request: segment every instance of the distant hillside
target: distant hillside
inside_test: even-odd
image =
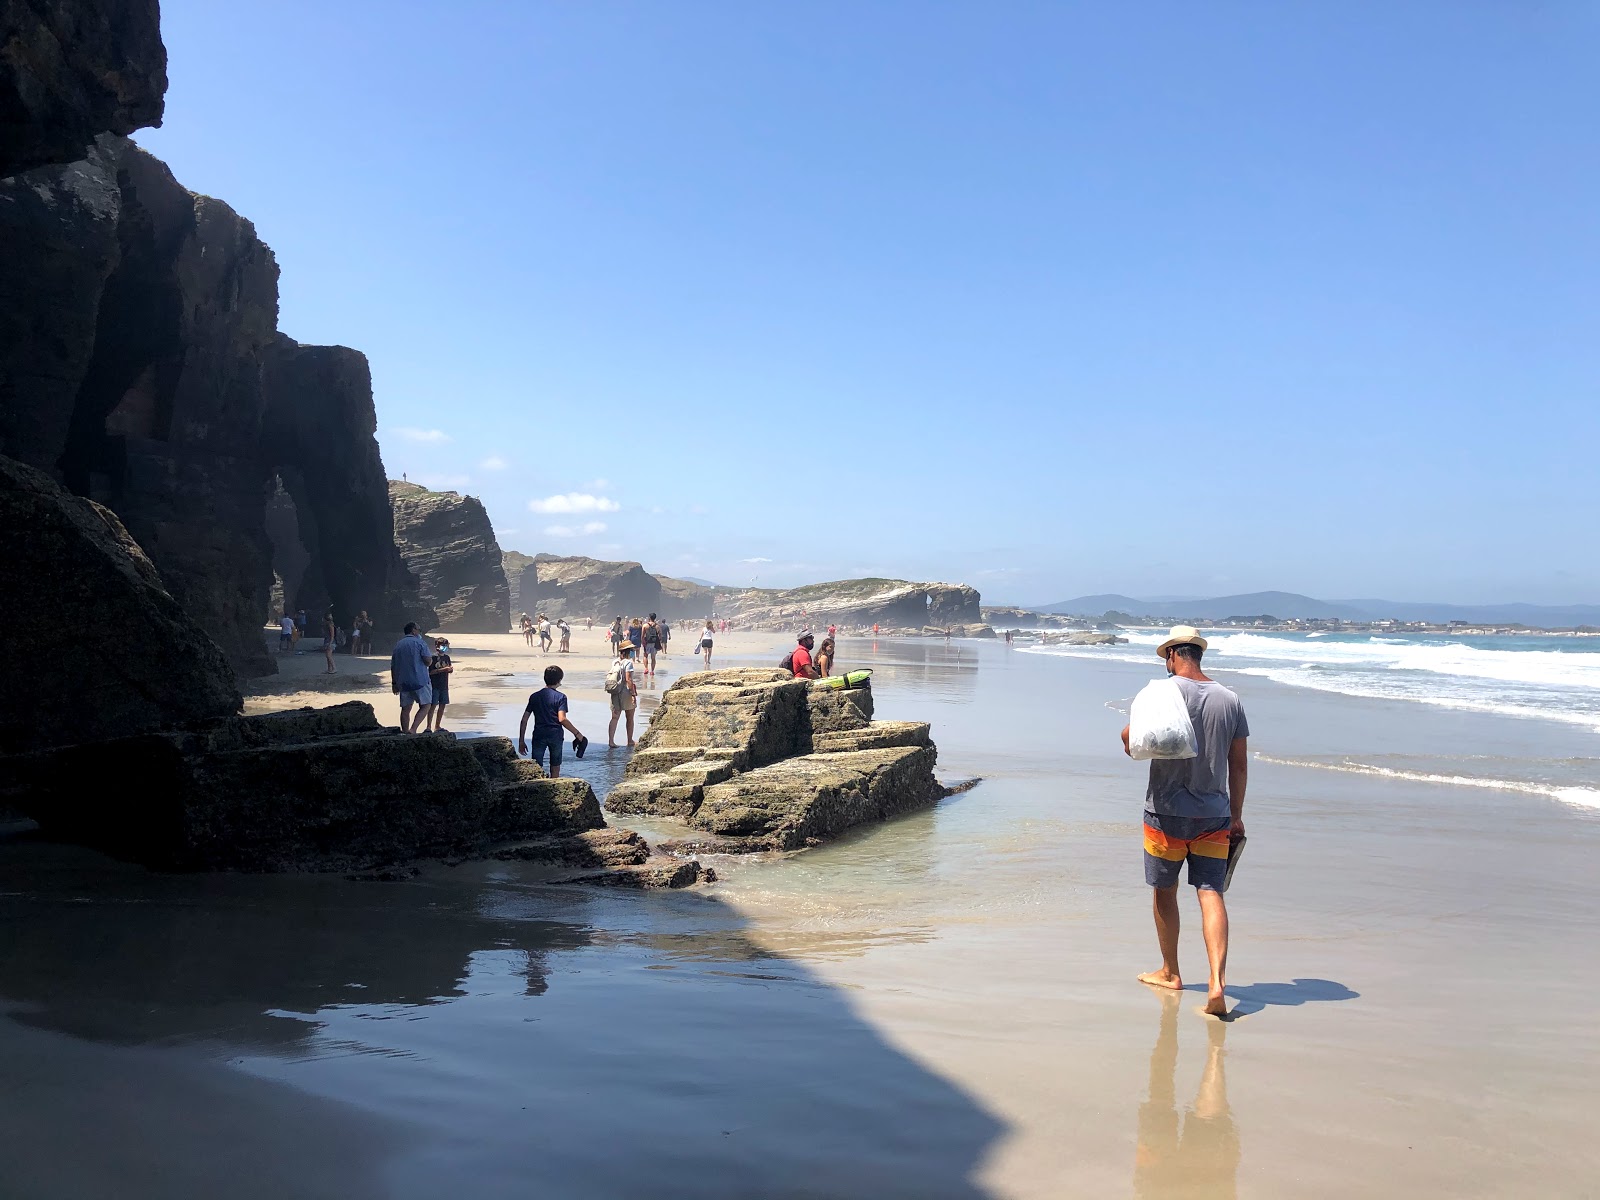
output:
[[[1110,611],[1175,620],[1211,621],[1236,616],[1269,615],[1284,619],[1337,619],[1360,621],[1388,619],[1440,623],[1451,621],[1491,624],[1518,623],[1537,628],[1568,628],[1578,625],[1600,625],[1600,605],[1544,606],[1516,603],[1474,606],[1367,599],[1325,601],[1294,593],[1270,591],[1201,599],[1141,599],[1119,594],[1090,595],[1039,607],[1038,611],[1095,617]]]

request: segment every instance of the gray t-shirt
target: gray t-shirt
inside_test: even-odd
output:
[[[1174,676],[1183,695],[1197,736],[1198,756],[1188,760],[1151,760],[1146,803],[1147,810],[1159,815],[1200,818],[1221,818],[1230,815],[1228,788],[1228,757],[1233,739],[1249,736],[1249,727],[1241,701],[1233,691],[1214,681],[1199,681]]]

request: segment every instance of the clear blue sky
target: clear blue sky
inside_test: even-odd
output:
[[[282,264],[282,328],[301,342],[351,344],[371,357],[388,471],[482,496],[507,548],[637,558],[656,571],[775,585],[869,573],[971,581],[995,601],[1048,602],[1091,591],[1198,595],[1276,587],[1329,597],[1558,602],[1600,600],[1600,142],[1600,6],[1582,3],[805,3],[419,3],[361,0],[162,0],[172,79],[164,128],[138,136],[193,189],[221,197],[254,221]]]

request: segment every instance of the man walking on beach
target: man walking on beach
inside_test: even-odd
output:
[[[1183,986],[1178,964],[1180,916],[1177,895],[1180,868],[1187,862],[1188,883],[1196,888],[1209,964],[1208,997],[1204,1012],[1222,1017],[1227,1012],[1224,993],[1229,931],[1224,895],[1230,840],[1244,837],[1242,813],[1246,790],[1248,721],[1235,693],[1205,676],[1199,667],[1208,642],[1191,626],[1175,626],[1157,650],[1182,693],[1196,736],[1198,754],[1190,759],[1151,760],[1144,818],[1145,877],[1153,892],[1153,912],[1162,959],[1161,969],[1138,976],[1141,982],[1177,992]],[[1122,729],[1123,750],[1129,750],[1129,727]]]
[[[400,697],[401,732],[416,733],[432,707],[432,692],[429,675],[434,653],[419,634],[415,622],[404,625],[404,636],[395,644],[391,659],[391,675],[392,691]],[[418,709],[415,719],[410,717],[410,709],[415,704]]]

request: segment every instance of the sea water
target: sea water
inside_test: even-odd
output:
[[[1531,753],[1496,754],[1464,741],[1425,753],[1378,753],[1375,745],[1350,756],[1319,753],[1293,758],[1262,752],[1289,765],[1389,776],[1442,784],[1538,794],[1576,805],[1600,806],[1600,640],[1552,635],[1489,636],[1244,632],[1210,634],[1205,670],[1224,683],[1260,677],[1291,688],[1325,692],[1362,701],[1399,702],[1439,711],[1510,719],[1496,726],[1490,741],[1532,742],[1542,749]],[[1164,632],[1123,629],[1128,644],[1095,648],[1054,645],[1017,647],[1022,654],[1148,664]]]

